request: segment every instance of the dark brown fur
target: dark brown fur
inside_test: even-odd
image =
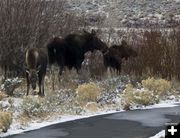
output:
[[[101,41],[96,35],[93,29],[91,33],[84,31],[84,33],[82,34],[71,34],[62,39],[63,38],[60,38],[56,37],[51,40],[47,46],[50,64],[52,64],[56,63],[59,65],[60,69],[59,75],[60,74],[61,76],[64,66],[65,66],[72,70],[73,66],[77,71],[81,68],[81,63],[83,62],[84,58],[84,54],[88,51],[92,51],[96,49],[103,50],[107,48],[106,44]]]
[[[137,52],[134,50],[129,46],[128,45],[126,42],[126,41],[123,40],[121,44],[122,45],[114,45],[110,47],[106,53],[104,53],[105,66],[108,67],[110,67],[118,72],[118,75],[121,71],[121,67],[122,61],[123,58],[127,60],[128,58],[132,56],[132,57],[136,57],[137,56]]]

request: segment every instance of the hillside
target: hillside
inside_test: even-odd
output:
[[[65,8],[69,11],[79,14],[85,14],[89,21],[92,22],[97,22],[100,17],[103,21],[103,25],[109,27],[107,26],[116,27],[148,27],[152,26],[169,27],[176,26],[178,23],[180,19],[180,0],[99,0],[68,0],[68,3],[65,4]]]

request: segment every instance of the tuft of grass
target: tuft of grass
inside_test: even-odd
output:
[[[0,91],[0,101],[5,98],[7,97],[7,95]]]
[[[126,87],[126,88],[123,92],[122,96],[124,109],[130,109],[131,106],[136,105],[145,105],[143,106],[151,105],[155,103],[158,103],[159,99],[154,95],[153,96],[153,92],[148,90],[142,89],[136,90],[138,89],[132,88],[134,87],[130,84],[129,83]]]
[[[97,112],[98,110],[98,104],[95,102],[88,102],[85,107],[85,109],[91,112]]]
[[[88,83],[86,83],[78,86],[78,88],[76,90],[77,98],[77,102],[82,105],[86,105],[86,103],[91,102],[96,102],[98,97],[99,96],[101,92],[101,88],[96,84],[92,82]]]
[[[172,86],[171,87],[171,82],[164,79],[156,79],[153,77],[149,78],[145,80],[142,80],[142,86],[146,89],[151,91],[156,95],[162,96],[167,95],[170,90],[171,90]]]
[[[9,112],[0,112],[0,132],[7,132],[8,128],[9,129],[12,122],[12,114]]]
[[[141,85],[142,83],[142,87],[140,89],[134,88],[132,84],[128,84],[123,92],[122,97],[123,101],[123,105],[125,109],[129,109],[130,106],[138,104],[141,105],[145,105],[145,106],[153,104],[158,103],[160,99],[162,99],[167,96],[168,96],[169,93],[167,92],[170,92],[172,87],[170,81],[169,81],[162,79],[156,79],[152,77],[145,80],[142,80]]]

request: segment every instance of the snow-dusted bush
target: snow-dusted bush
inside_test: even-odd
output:
[[[12,114],[8,112],[0,112],[0,133],[3,132],[7,132],[7,131],[9,128],[12,122]]]
[[[124,107],[124,109],[130,109],[131,106],[138,105],[146,105],[144,106],[150,105],[154,103],[156,103],[156,99],[151,91],[143,89],[138,89],[140,90],[133,88],[134,87],[130,84],[129,84],[125,87],[127,88],[123,91],[122,98],[122,103]]]
[[[27,117],[37,117],[42,119],[42,117],[45,117],[52,114],[62,114],[60,113],[67,114],[80,114],[85,111],[79,106],[77,104],[75,99],[76,95],[71,89],[61,89],[61,90],[49,93],[48,92],[44,98],[35,97],[33,96],[29,96],[23,99],[23,101],[20,107],[20,110],[22,110],[23,115]]]
[[[35,116],[36,117],[40,117],[46,113],[46,112],[43,107],[43,99],[42,99],[38,97],[33,97],[29,96],[25,98],[24,97],[22,104],[21,103],[21,108],[23,112],[23,114],[29,117]]]
[[[116,104],[119,98],[120,98],[119,96],[126,87],[127,82],[128,84],[129,78],[128,76],[123,76],[123,75],[115,78],[113,78],[107,79],[102,81],[98,83],[102,89],[102,91],[99,97],[98,98],[98,103],[100,103],[102,105],[112,104]]]
[[[101,92],[101,88],[96,84],[92,82],[88,83],[86,83],[78,86],[77,90],[76,88],[77,98],[77,102],[82,105],[84,105],[88,102],[96,102],[98,97],[99,96]]]
[[[167,95],[168,97],[168,92],[170,92],[171,88],[171,83],[168,81],[163,79],[159,79],[149,78],[145,80],[142,80],[142,85],[140,89],[134,88],[132,84],[128,84],[123,92],[122,96],[124,108],[127,109],[131,106],[136,105],[145,105],[145,106],[157,103],[160,101],[158,100],[164,99]]]
[[[47,94],[44,100],[43,106],[46,111],[51,113],[52,112],[64,113],[75,114],[80,114],[82,110],[83,109],[79,109],[81,108],[77,106],[75,98],[76,97],[76,93],[73,90],[69,89],[60,89],[60,90],[53,92]]]
[[[17,78],[13,78],[11,79],[6,79],[2,85],[1,84],[1,89],[7,93],[9,95],[13,95],[14,90],[19,87],[22,81],[21,79]]]
[[[142,84],[143,88],[144,88],[151,91],[156,95],[162,96],[167,95],[169,91],[170,91],[172,86],[171,87],[171,82],[164,79],[156,79],[152,77],[153,78],[149,78],[145,80],[142,80]]]

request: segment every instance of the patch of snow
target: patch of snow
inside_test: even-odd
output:
[[[161,131],[154,136],[148,138],[164,138],[165,136],[165,130],[163,130]]]
[[[173,107],[178,106],[179,103],[180,105],[180,102],[174,102],[170,101],[172,102],[168,101],[163,101],[165,102],[161,101],[159,104],[151,105],[144,108],[142,109],[149,109],[162,108]]]

